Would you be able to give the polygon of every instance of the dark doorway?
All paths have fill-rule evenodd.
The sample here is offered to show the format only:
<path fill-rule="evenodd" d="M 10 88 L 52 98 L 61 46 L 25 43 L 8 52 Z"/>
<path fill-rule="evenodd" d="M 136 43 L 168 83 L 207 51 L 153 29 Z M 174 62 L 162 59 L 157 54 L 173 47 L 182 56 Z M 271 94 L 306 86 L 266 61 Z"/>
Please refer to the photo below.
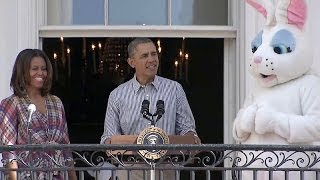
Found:
<path fill-rule="evenodd" d="M 55 72 L 52 93 L 60 97 L 64 104 L 69 128 L 70 139 L 71 143 L 84 144 L 96 144 L 100 142 L 100 137 L 103 133 L 104 117 L 109 94 L 113 89 L 133 76 L 134 72 L 127 64 L 127 44 L 133 38 L 80 38 L 45 38 L 43 42 L 43 49 L 48 55 L 52 62 Z M 216 144 L 223 143 L 223 46 L 224 48 L 223 39 L 199 38 L 152 38 L 157 46 L 161 46 L 161 53 L 159 53 L 161 64 L 159 71 L 159 75 L 180 82 L 184 88 L 196 121 L 197 131 L 203 143 L 210 144 Z M 220 179 L 221 175 L 211 175 Z M 198 177 L 201 179 L 201 172 Z"/>

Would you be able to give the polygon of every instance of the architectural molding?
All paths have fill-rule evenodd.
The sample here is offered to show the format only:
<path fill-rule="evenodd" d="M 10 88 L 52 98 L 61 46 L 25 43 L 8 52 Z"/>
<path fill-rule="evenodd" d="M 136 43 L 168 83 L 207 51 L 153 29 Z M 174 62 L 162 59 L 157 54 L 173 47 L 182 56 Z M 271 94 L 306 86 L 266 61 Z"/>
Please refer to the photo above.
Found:
<path fill-rule="evenodd" d="M 39 36 L 44 38 L 47 37 L 110 37 L 154 37 L 155 35 L 158 37 L 178 37 L 176 36 L 185 37 L 208 38 L 208 37 L 215 38 L 236 38 L 237 29 L 233 27 L 229 26 L 41 26 L 39 29 Z"/>

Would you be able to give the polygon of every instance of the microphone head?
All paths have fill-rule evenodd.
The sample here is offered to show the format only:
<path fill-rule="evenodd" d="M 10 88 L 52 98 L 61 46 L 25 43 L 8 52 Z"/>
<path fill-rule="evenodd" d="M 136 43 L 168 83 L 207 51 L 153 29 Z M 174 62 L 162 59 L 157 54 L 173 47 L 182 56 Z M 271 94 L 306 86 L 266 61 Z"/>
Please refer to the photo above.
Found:
<path fill-rule="evenodd" d="M 149 113 L 149 108 L 150 102 L 149 101 L 145 99 L 146 100 L 143 100 L 141 108 L 141 113 L 145 115 Z"/>
<path fill-rule="evenodd" d="M 157 115 L 161 115 L 162 116 L 165 112 L 164 105 L 164 101 L 162 100 L 158 100 L 156 104 L 157 111 L 156 112 Z"/>
<path fill-rule="evenodd" d="M 30 104 L 28 107 L 28 111 L 31 112 L 37 111 L 36 110 L 36 106 L 34 104 Z"/>

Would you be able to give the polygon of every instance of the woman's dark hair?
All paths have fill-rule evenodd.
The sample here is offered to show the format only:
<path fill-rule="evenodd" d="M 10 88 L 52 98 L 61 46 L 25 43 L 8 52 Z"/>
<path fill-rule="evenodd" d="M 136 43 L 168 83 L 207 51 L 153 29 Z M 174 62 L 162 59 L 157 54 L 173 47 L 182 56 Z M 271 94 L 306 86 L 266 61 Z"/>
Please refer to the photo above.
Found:
<path fill-rule="evenodd" d="M 27 94 L 26 89 L 27 86 L 30 82 L 30 68 L 31 60 L 35 57 L 40 57 L 44 59 L 46 64 L 47 72 L 47 76 L 44 82 L 44 84 L 41 90 L 41 94 L 42 96 L 46 95 L 50 92 L 52 84 L 52 76 L 53 72 L 51 63 L 46 53 L 41 50 L 37 49 L 25 49 L 20 52 L 17 56 L 13 69 L 10 84 L 11 89 L 13 90 L 14 94 L 20 97 L 24 96 Z"/>

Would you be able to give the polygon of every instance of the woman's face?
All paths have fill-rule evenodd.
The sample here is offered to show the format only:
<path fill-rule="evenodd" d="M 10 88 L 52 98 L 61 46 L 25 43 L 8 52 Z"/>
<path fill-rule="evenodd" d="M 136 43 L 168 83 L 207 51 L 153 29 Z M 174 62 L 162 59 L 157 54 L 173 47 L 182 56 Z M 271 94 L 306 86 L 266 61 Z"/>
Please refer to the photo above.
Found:
<path fill-rule="evenodd" d="M 29 75 L 30 73 L 30 80 L 28 88 L 36 89 L 40 90 L 42 88 L 45 81 L 47 77 L 47 69 L 45 60 L 41 57 L 33 57 L 30 64 Z"/>

